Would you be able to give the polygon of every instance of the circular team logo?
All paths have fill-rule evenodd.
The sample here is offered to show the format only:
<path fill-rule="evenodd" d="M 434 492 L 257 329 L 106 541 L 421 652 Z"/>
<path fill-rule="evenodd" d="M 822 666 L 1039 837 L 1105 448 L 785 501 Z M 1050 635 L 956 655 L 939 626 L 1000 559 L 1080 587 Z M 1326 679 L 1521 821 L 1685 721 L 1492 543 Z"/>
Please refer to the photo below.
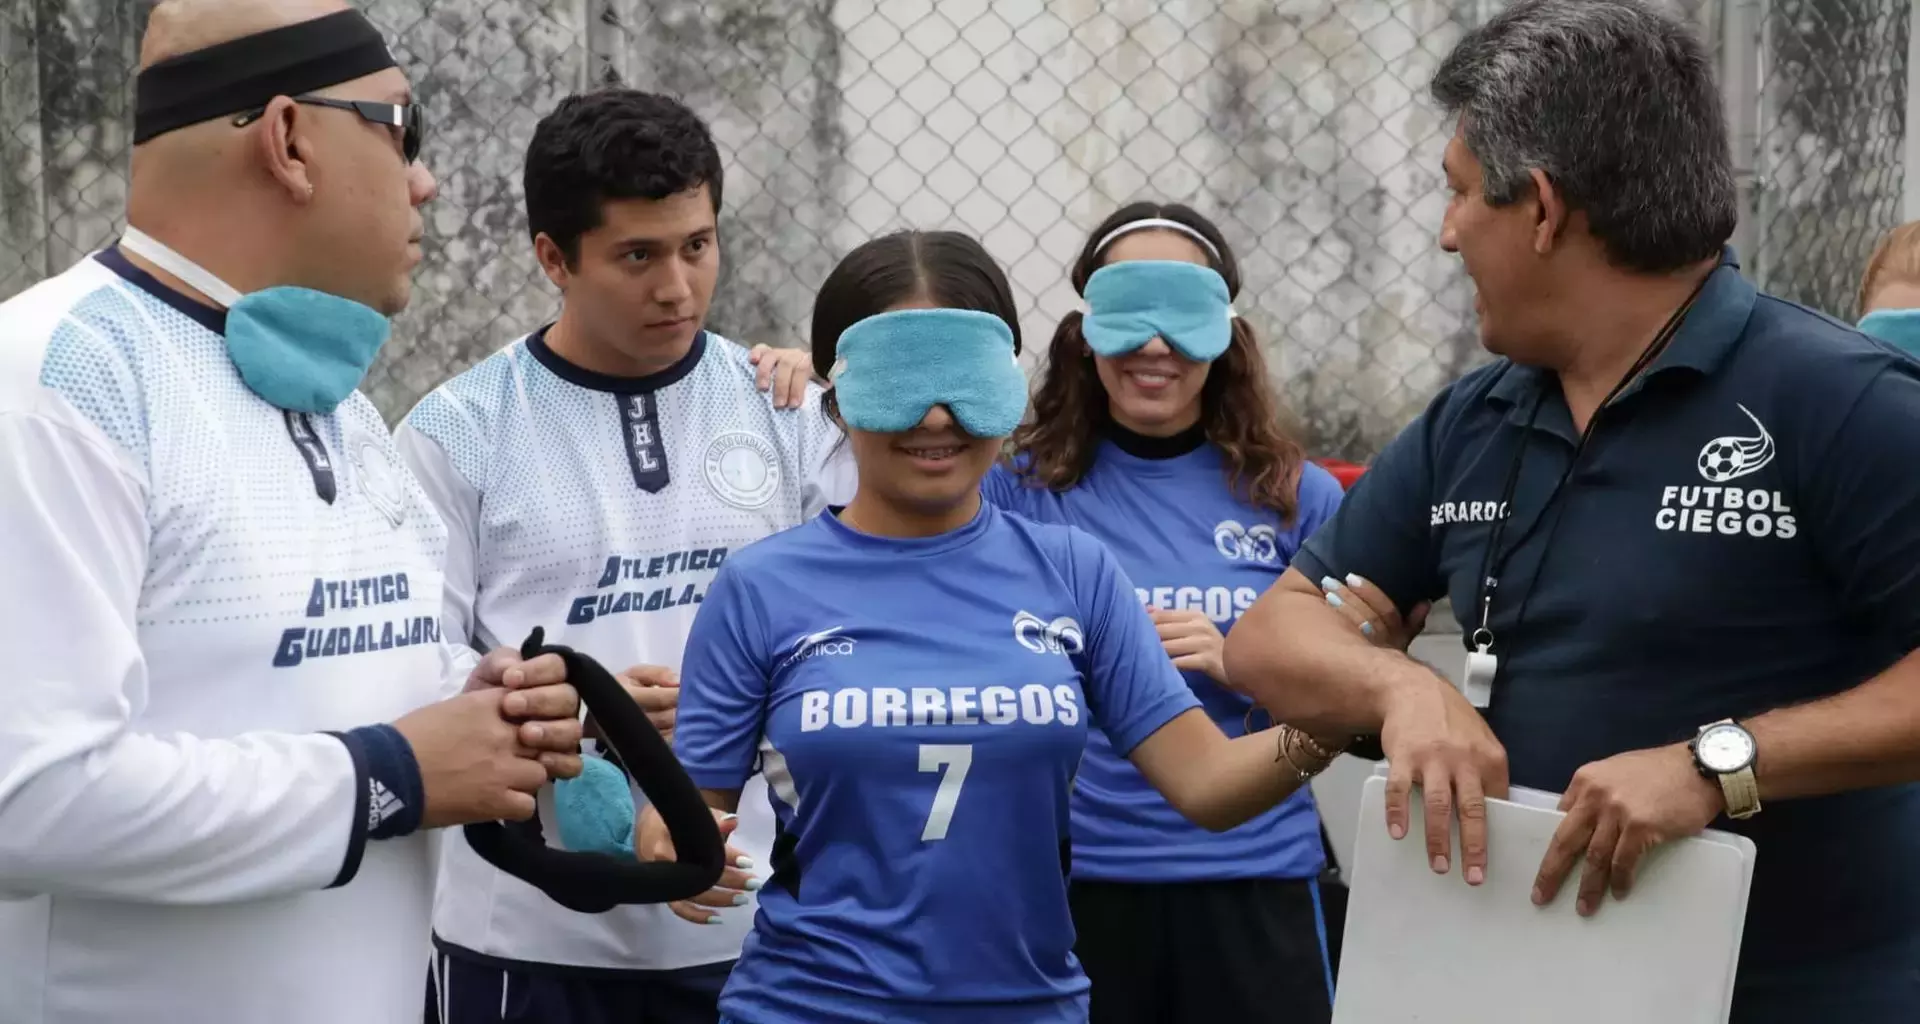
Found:
<path fill-rule="evenodd" d="M 1067 615 L 1048 621 L 1022 609 L 1013 619 L 1014 638 L 1023 647 L 1035 653 L 1078 654 L 1084 650 L 1084 632 L 1078 621 Z"/>
<path fill-rule="evenodd" d="M 350 444 L 349 451 L 359 488 L 369 502 L 397 529 L 405 519 L 405 489 L 400 475 L 387 452 L 379 442 L 369 438 L 361 438 Z"/>
<path fill-rule="evenodd" d="M 1277 534 L 1273 527 L 1267 524 L 1256 524 L 1249 528 L 1234 520 L 1227 520 L 1217 524 L 1214 537 L 1216 548 L 1225 558 L 1238 561 L 1248 561 L 1266 564 L 1275 564 L 1278 558 Z"/>
<path fill-rule="evenodd" d="M 757 509 L 772 499 L 781 486 L 781 474 L 777 452 L 768 441 L 748 431 L 728 431 L 717 435 L 710 441 L 703 460 L 705 478 L 715 494 L 727 503 L 743 509 Z"/>

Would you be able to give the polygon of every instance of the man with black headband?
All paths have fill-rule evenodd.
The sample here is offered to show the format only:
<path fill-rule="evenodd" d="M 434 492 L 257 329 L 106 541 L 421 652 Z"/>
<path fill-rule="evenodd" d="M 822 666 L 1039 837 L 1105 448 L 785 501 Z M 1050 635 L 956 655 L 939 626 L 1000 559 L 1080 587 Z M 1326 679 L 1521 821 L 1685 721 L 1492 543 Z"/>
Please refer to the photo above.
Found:
<path fill-rule="evenodd" d="M 559 658 L 465 652 L 442 641 L 439 617 L 446 532 L 357 385 L 405 302 L 431 176 L 416 161 L 420 123 L 404 77 L 373 26 L 338 2 L 177 0 L 156 7 L 143 45 L 128 230 L 118 243 L 0 306 L 0 639 L 11 655 L 0 698 L 0 1024 L 106 1024 L 131 1020 L 319 1024 L 417 1022 L 428 941 L 434 827 L 531 815 L 543 784 L 579 773 L 577 701 Z"/>

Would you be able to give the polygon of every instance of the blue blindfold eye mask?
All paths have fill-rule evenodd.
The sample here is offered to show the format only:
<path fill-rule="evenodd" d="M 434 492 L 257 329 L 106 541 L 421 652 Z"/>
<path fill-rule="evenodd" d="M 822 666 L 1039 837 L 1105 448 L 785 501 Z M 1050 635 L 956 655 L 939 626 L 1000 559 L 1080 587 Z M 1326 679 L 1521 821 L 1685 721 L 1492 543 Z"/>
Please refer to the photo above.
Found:
<path fill-rule="evenodd" d="M 904 432 L 918 425 L 934 405 L 946 405 L 967 434 L 981 438 L 1006 437 L 1019 425 L 1028 399 L 1026 378 L 1016 359 L 1012 330 L 997 316 L 984 312 L 956 309 L 915 309 L 880 314 L 855 323 L 838 340 L 832 380 L 843 420 L 854 429 L 882 433 Z"/>
<path fill-rule="evenodd" d="M 1864 333 L 1889 343 L 1910 356 L 1920 358 L 1920 309 L 1889 309 L 1870 312 L 1859 321 L 1858 329 Z"/>
<path fill-rule="evenodd" d="M 1226 280 L 1214 269 L 1187 262 L 1142 260 L 1113 263 L 1092 273 L 1083 292 L 1090 309 L 1082 323 L 1083 336 L 1097 354 L 1111 358 L 1130 354 L 1158 336 L 1186 358 L 1198 362 L 1211 362 L 1225 352 L 1232 336 L 1230 302 Z"/>

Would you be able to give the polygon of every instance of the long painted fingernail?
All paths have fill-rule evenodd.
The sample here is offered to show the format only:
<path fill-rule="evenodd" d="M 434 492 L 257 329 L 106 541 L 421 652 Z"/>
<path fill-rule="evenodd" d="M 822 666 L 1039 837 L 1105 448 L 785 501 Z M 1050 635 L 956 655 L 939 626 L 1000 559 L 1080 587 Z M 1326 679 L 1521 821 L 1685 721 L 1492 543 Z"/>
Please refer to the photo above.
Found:
<path fill-rule="evenodd" d="M 1330 575 L 1321 577 L 1320 584 L 1323 591 L 1331 592 L 1339 589 L 1340 584 Z"/>
<path fill-rule="evenodd" d="M 1365 580 L 1357 574 L 1353 573 L 1348 573 L 1345 578 L 1349 587 L 1357 588 L 1365 585 Z"/>
<path fill-rule="evenodd" d="M 734 866 L 744 870 L 749 870 L 755 865 L 750 857 L 743 855 L 736 858 Z"/>
<path fill-rule="evenodd" d="M 1480 885 L 1484 880 L 1484 870 L 1480 867 L 1474 866 L 1468 868 L 1466 872 L 1466 880 L 1471 885 Z"/>
<path fill-rule="evenodd" d="M 1432 868 L 1435 873 L 1446 874 L 1449 869 L 1449 861 L 1447 857 L 1442 855 L 1437 855 L 1432 858 Z"/>
<path fill-rule="evenodd" d="M 734 813 L 727 813 L 722 816 L 721 821 L 732 821 L 737 819 L 738 815 Z"/>
<path fill-rule="evenodd" d="M 713 914 L 703 923 L 707 925 L 720 925 L 722 922 L 718 914 Z"/>
<path fill-rule="evenodd" d="M 746 893 L 738 893 L 733 896 L 733 906 L 744 906 L 748 904 L 751 898 Z"/>
<path fill-rule="evenodd" d="M 1326 601 L 1333 607 L 1338 608 L 1343 606 L 1343 602 L 1339 595 L 1335 593 L 1327 593 L 1325 596 Z"/>
<path fill-rule="evenodd" d="M 752 877 L 747 880 L 745 887 L 748 891 L 757 891 L 761 889 L 764 884 L 763 880 L 757 877 Z"/>
<path fill-rule="evenodd" d="M 1366 636 L 1371 636 L 1374 631 L 1372 622 L 1363 622 L 1360 626 L 1360 631 Z"/>

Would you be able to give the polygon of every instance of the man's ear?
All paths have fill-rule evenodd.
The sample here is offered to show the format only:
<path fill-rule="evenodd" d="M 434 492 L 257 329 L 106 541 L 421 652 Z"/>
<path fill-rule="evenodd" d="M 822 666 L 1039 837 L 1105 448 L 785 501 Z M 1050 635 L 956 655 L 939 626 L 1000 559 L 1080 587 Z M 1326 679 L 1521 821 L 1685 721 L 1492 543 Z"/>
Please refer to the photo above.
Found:
<path fill-rule="evenodd" d="M 551 283 L 563 293 L 567 290 L 572 274 L 572 261 L 557 242 L 544 232 L 537 234 L 534 240 L 535 256 L 543 271 Z"/>
<path fill-rule="evenodd" d="M 1533 246 L 1537 255 L 1546 255 L 1565 229 L 1569 213 L 1564 198 L 1559 192 L 1556 185 L 1543 170 L 1536 168 L 1530 171 L 1536 209 L 1536 222 L 1533 234 Z"/>
<path fill-rule="evenodd" d="M 298 105 L 287 96 L 273 98 L 253 127 L 253 140 L 265 169 L 295 204 L 305 204 L 314 197 L 316 187 L 311 172 L 316 146 L 308 128 L 310 121 L 304 117 Z"/>

